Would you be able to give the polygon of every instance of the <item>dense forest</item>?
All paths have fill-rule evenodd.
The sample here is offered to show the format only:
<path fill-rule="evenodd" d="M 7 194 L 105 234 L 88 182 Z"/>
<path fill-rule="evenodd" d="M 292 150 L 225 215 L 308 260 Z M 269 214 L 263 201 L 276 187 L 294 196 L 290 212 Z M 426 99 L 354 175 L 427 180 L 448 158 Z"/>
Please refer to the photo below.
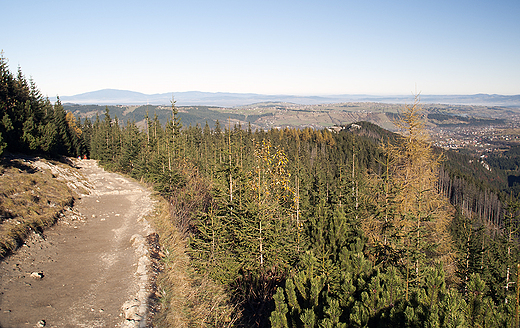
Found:
<path fill-rule="evenodd" d="M 129 120 L 137 122 L 142 122 L 148 113 L 154 113 L 163 125 L 171 117 L 171 113 L 167 106 L 155 106 L 151 105 L 133 106 L 129 109 L 129 107 L 113 106 L 87 105 L 63 104 L 65 110 L 74 113 L 75 116 L 85 115 L 87 116 L 93 113 L 103 113 L 107 107 L 110 112 L 111 116 L 116 116 L 120 119 L 120 123 L 124 125 Z M 274 113 L 254 114 L 247 115 L 241 114 L 220 112 L 217 107 L 199 106 L 184 106 L 179 108 L 178 116 L 185 126 L 193 125 L 194 126 L 201 122 L 207 122 L 210 128 L 214 129 L 217 120 L 224 121 L 229 119 L 237 121 L 248 122 L 255 122 L 257 119 L 265 117 L 272 117 Z"/>
<path fill-rule="evenodd" d="M 44 98 L 32 79 L 27 80 L 19 67 L 16 77 L 9 71 L 7 59 L 0 53 L 0 155 L 5 151 L 22 153 L 43 154 L 53 156 L 76 156 L 86 153 L 87 149 L 78 123 L 72 113 L 66 113 L 59 99 L 53 106 L 48 98 Z"/>
<path fill-rule="evenodd" d="M 97 160 L 108 169 L 123 173 L 149 184 L 171 203 L 171 223 L 188 240 L 190 260 L 196 271 L 221 286 L 230 309 L 225 315 L 208 316 L 205 326 L 227 327 L 517 327 L 519 319 L 518 272 L 518 200 L 512 197 L 500 197 L 474 175 L 450 164 L 453 158 L 430 147 L 418 101 L 404 107 L 397 121 L 401 134 L 393 134 L 367 122 L 353 124 L 337 133 L 326 130 L 294 129 L 254 131 L 249 127 L 227 125 L 217 121 L 215 126 L 183 125 L 172 98 L 171 115 L 164 126 L 154 113 L 145 113 L 146 126 L 140 130 L 132 120 L 122 124 L 106 108 L 104 116 L 82 122 L 65 112 L 59 100 L 54 105 L 42 96 L 33 82 L 27 81 L 20 69 L 16 76 L 8 71 L 6 58 L 0 59 L 0 152 L 22 152 L 44 156 L 86 156 Z M 170 293 L 164 292 L 163 311 L 175 311 L 167 307 Z"/>

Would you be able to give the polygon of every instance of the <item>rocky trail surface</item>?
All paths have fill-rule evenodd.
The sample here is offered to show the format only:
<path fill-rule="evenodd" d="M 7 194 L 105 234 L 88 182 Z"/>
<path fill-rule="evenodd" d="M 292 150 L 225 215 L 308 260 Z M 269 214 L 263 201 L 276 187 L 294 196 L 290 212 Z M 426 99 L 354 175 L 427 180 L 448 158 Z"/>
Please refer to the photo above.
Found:
<path fill-rule="evenodd" d="M 86 181 L 81 182 L 90 189 L 89 194 L 82 195 L 73 208 L 64 212 L 58 223 L 41 234 L 34 233 L 19 250 L 0 262 L 0 328 L 32 327 L 146 327 L 150 280 L 150 261 L 146 238 L 154 232 L 144 218 L 153 208 L 150 192 L 137 183 L 117 174 L 106 172 L 90 159 L 75 162 Z"/>

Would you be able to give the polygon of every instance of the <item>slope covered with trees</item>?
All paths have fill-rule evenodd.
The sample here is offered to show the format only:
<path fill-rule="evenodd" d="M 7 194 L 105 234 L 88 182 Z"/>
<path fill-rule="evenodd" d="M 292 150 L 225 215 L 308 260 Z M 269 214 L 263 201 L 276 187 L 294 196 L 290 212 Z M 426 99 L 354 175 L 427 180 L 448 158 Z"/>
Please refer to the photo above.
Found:
<path fill-rule="evenodd" d="M 158 116 L 146 111 L 144 129 L 131 120 L 122 125 L 107 107 L 103 116 L 81 122 L 63 111 L 59 100 L 53 105 L 41 96 L 32 82 L 27 82 L 20 71 L 16 77 L 9 72 L 2 56 L 1 107 L 0 130 L 3 150 L 58 155 L 89 155 L 109 169 L 119 171 L 150 184 L 169 201 L 171 217 L 164 222 L 187 237 L 191 267 L 205 279 L 196 281 L 203 286 L 210 280 L 220 295 L 204 295 L 216 305 L 205 312 L 200 309 L 201 297 L 188 298 L 181 311 L 170 287 L 173 281 L 163 278 L 163 312 L 158 323 L 167 326 L 175 312 L 196 313 L 197 325 L 251 327 L 509 327 L 518 323 L 517 265 L 519 261 L 518 242 L 518 201 L 512 198 L 500 200 L 501 211 L 494 211 L 495 195 L 482 186 L 473 194 L 467 178 L 448 165 L 437 151 L 431 148 L 426 135 L 418 102 L 404 108 L 397 123 L 402 132 L 396 135 L 364 121 L 336 133 L 327 130 L 299 129 L 274 129 L 267 131 L 252 131 L 250 127 L 232 126 L 216 121 L 214 126 L 182 126 L 174 100 L 166 124 L 161 124 Z"/>
<path fill-rule="evenodd" d="M 9 71 L 6 58 L 1 53 L 0 61 L 0 155 L 4 151 L 35 154 L 41 154 L 51 156 L 61 155 L 70 156 L 84 155 L 86 150 L 78 123 L 73 115 L 65 111 L 59 99 L 53 106 L 48 99 L 43 97 L 33 81 L 27 79 L 19 68 L 16 76 Z"/>
<path fill-rule="evenodd" d="M 423 126 L 418 102 L 404 109 L 399 122 L 403 132 L 399 135 L 390 134 L 368 123 L 360 123 L 338 133 L 325 130 L 299 129 L 256 131 L 238 126 L 181 126 L 173 100 L 172 115 L 164 127 L 156 117 L 147 117 L 145 130 L 139 130 L 131 121 L 122 127 L 106 111 L 105 118 L 83 123 L 83 130 L 90 131 L 90 154 L 112 168 L 149 182 L 171 202 L 177 227 L 189 240 L 191 261 L 196 270 L 224 287 L 236 310 L 233 316 L 207 325 L 295 327 L 380 326 L 509 326 L 515 322 L 516 298 L 514 282 L 517 274 L 517 203 L 511 200 L 497 221 L 476 216 L 464 206 L 453 207 L 443 191 L 440 177 L 442 158 L 429 144 Z"/>

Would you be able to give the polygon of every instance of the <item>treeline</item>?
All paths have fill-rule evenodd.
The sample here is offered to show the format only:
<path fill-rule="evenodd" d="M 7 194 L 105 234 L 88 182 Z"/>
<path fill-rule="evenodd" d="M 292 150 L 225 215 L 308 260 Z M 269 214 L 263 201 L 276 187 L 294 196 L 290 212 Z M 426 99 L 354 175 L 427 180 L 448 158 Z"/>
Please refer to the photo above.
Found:
<path fill-rule="evenodd" d="M 515 172 L 520 169 L 520 146 L 516 145 L 512 145 L 510 149 L 502 153 L 490 154 L 487 160 L 492 166 L 497 167 L 504 170 Z"/>
<path fill-rule="evenodd" d="M 120 123 L 125 124 L 129 120 L 137 122 L 141 122 L 145 119 L 146 113 L 154 113 L 163 125 L 172 116 L 167 108 L 163 106 L 150 105 L 134 106 L 111 106 L 89 105 L 64 104 L 65 110 L 76 114 L 91 116 L 93 112 L 102 115 L 107 106 L 112 116 L 117 116 Z M 221 121 L 225 121 L 229 119 L 252 123 L 263 117 L 268 117 L 274 115 L 271 113 L 249 115 L 233 113 L 226 113 L 221 111 L 216 108 L 207 106 L 184 106 L 179 108 L 178 116 L 186 126 L 190 125 L 195 126 L 202 123 L 207 122 L 210 128 L 214 129 L 217 120 Z"/>
<path fill-rule="evenodd" d="M 439 190 L 443 195 L 449 199 L 450 203 L 457 207 L 465 216 L 473 217 L 484 224 L 499 228 L 505 224 L 503 220 L 505 208 L 497 192 L 491 189 L 476 185 L 461 177 L 454 175 L 450 175 L 446 170 L 439 170 Z"/>
<path fill-rule="evenodd" d="M 27 80 L 19 68 L 16 76 L 9 71 L 6 58 L 0 53 L 0 155 L 5 151 L 53 156 L 79 156 L 87 153 L 81 131 L 75 118 L 72 114 L 65 111 L 59 100 L 53 106 L 48 98 L 44 98 L 32 80 Z"/>
<path fill-rule="evenodd" d="M 501 119 L 476 118 L 467 116 L 452 115 L 446 114 L 434 113 L 430 113 L 427 115 L 428 119 L 434 120 L 438 122 L 437 125 L 442 126 L 460 126 L 461 124 L 473 126 L 480 126 L 496 124 L 497 125 L 505 123 L 505 120 Z M 451 123 L 444 123 L 448 121 Z M 457 122 L 451 122 L 455 120 Z"/>
<path fill-rule="evenodd" d="M 512 145 L 509 150 L 503 152 L 490 154 L 486 160 L 491 166 L 498 169 L 503 170 L 508 174 L 507 179 L 508 188 L 510 192 L 518 196 L 520 195 L 520 177 L 518 173 L 520 166 L 520 146 L 516 145 Z"/>

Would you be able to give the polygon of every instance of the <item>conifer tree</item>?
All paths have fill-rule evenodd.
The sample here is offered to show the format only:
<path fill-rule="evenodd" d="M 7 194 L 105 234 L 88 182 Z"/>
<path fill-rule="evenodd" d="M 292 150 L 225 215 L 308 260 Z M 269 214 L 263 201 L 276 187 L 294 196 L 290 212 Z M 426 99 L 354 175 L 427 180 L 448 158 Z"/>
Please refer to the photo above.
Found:
<path fill-rule="evenodd" d="M 58 96 L 56 102 L 54 105 L 54 113 L 53 122 L 56 127 L 57 132 L 58 142 L 56 146 L 58 154 L 67 155 L 76 155 L 72 153 L 72 143 L 70 135 L 66 118 L 66 112 L 61 103 L 61 102 Z"/>
<path fill-rule="evenodd" d="M 413 105 L 406 105 L 396 124 L 401 130 L 401 139 L 395 144 L 386 143 L 385 150 L 386 159 L 385 172 L 383 180 L 383 189 L 374 193 L 384 204 L 383 213 L 377 211 L 378 220 L 369 219 L 365 220 L 366 231 L 376 231 L 381 235 L 372 238 L 380 248 L 393 249 L 392 253 L 397 257 L 395 263 L 401 265 L 406 275 L 406 285 L 413 283 L 418 286 L 420 282 L 425 263 L 440 259 L 447 267 L 452 264 L 451 245 L 451 240 L 447 231 L 448 224 L 451 220 L 451 215 L 447 201 L 437 193 L 436 186 L 439 160 L 438 156 L 434 154 L 428 141 L 422 118 L 418 95 L 416 95 Z M 376 229 L 370 229 L 374 222 L 376 222 Z"/>
<path fill-rule="evenodd" d="M 122 171 L 126 173 L 130 173 L 136 177 L 141 177 L 134 175 L 137 173 L 132 171 L 138 168 L 136 164 L 139 154 L 142 148 L 142 143 L 141 136 L 139 130 L 134 121 L 127 121 L 126 125 L 122 131 L 122 144 L 121 155 L 119 159 L 119 166 Z"/>
<path fill-rule="evenodd" d="M 164 149 L 162 150 L 166 157 L 169 175 L 172 176 L 175 164 L 175 163 L 179 157 L 180 147 L 180 134 L 182 125 L 178 116 L 178 110 L 175 105 L 175 101 L 172 95 L 171 103 L 171 107 L 172 113 L 171 119 L 167 120 L 166 125 L 164 131 Z"/>
<path fill-rule="evenodd" d="M 515 240 L 515 236 L 517 236 L 520 228 L 519 223 L 520 204 L 518 200 L 514 200 L 511 194 L 506 208 L 504 222 L 505 243 L 507 248 L 507 253 L 505 261 L 506 266 L 505 283 L 504 290 L 505 288 L 505 303 L 508 303 L 512 298 L 509 293 L 513 291 L 512 287 L 515 270 L 512 269 L 515 261 L 514 254 L 518 254 L 518 244 Z"/>
<path fill-rule="evenodd" d="M 40 139 L 38 135 L 38 128 L 35 122 L 34 116 L 29 116 L 23 124 L 23 131 L 22 140 L 28 147 L 29 151 L 34 151 L 40 148 Z M 27 107 L 29 104 L 27 101 Z"/>

